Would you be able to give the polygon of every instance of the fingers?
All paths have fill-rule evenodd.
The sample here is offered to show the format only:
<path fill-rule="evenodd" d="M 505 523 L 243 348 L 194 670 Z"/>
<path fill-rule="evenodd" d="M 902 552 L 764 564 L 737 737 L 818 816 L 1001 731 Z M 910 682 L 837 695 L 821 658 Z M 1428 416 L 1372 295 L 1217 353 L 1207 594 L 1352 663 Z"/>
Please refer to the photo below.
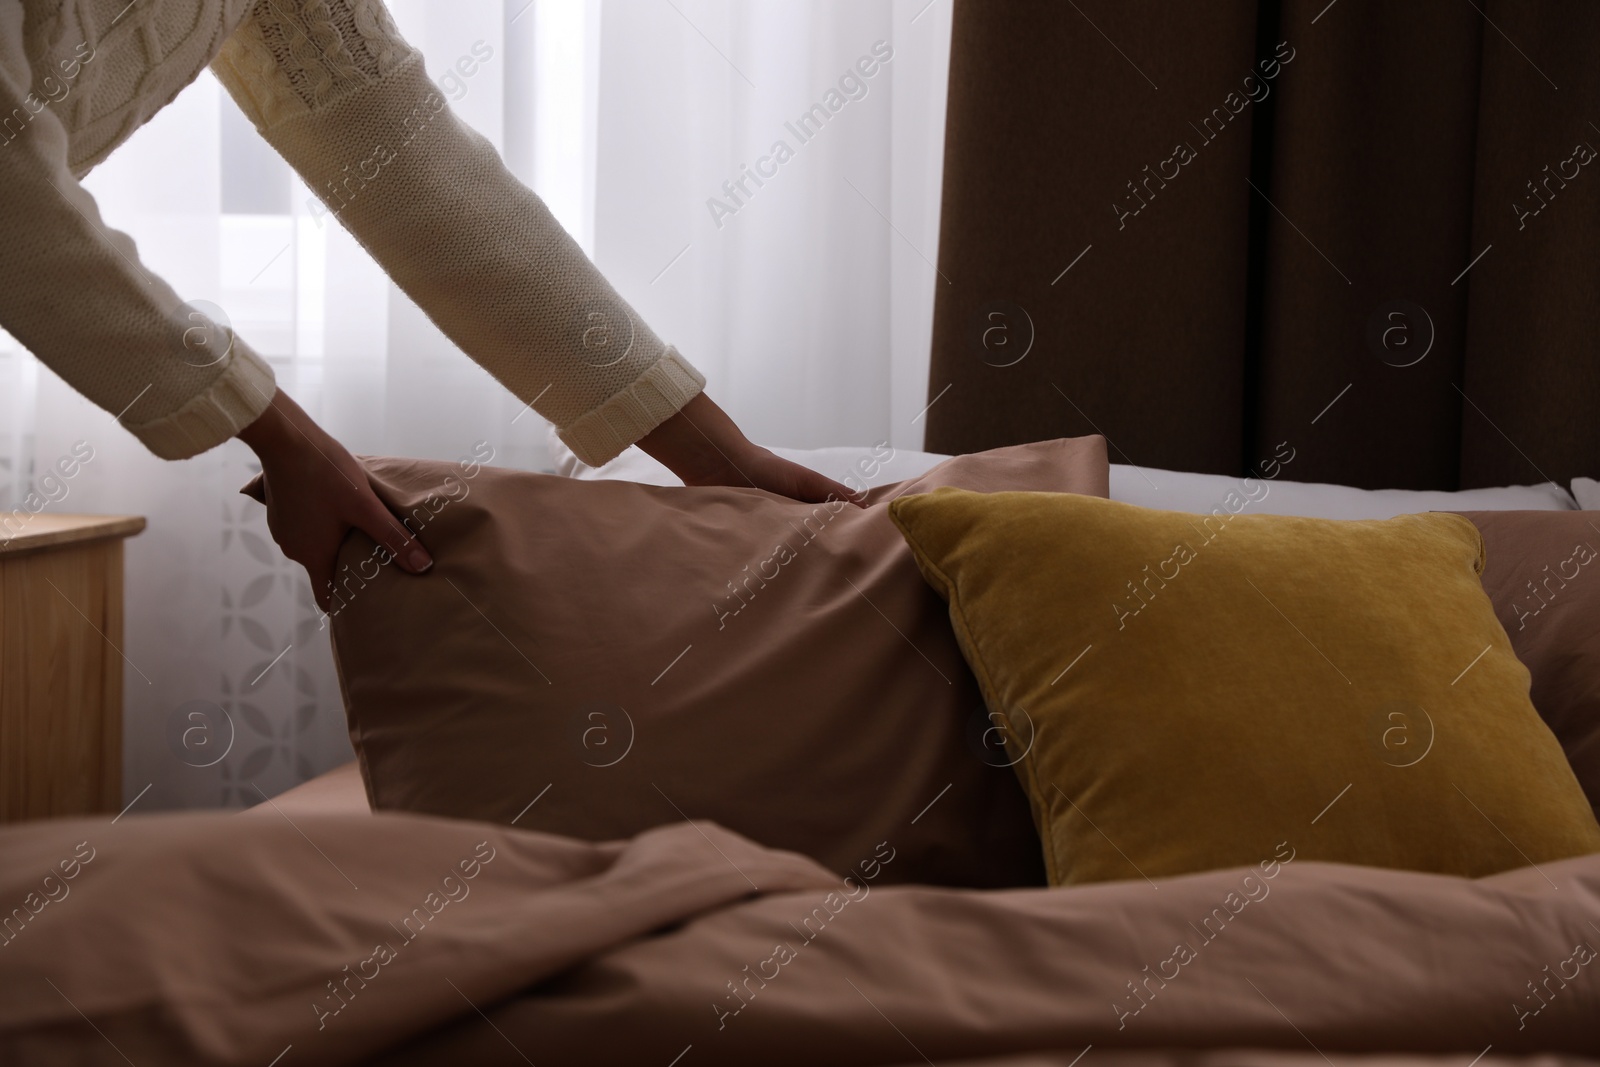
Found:
<path fill-rule="evenodd" d="M 432 558 L 420 541 L 413 536 L 376 496 L 368 490 L 368 499 L 363 505 L 360 519 L 353 524 L 391 554 L 402 569 L 412 574 L 425 574 L 433 565 Z"/>
<path fill-rule="evenodd" d="M 412 574 L 423 574 L 433 567 L 433 559 L 423 546 L 369 489 L 370 499 L 359 502 L 357 518 L 347 526 L 340 524 L 337 528 L 338 534 L 331 547 L 308 554 L 300 561 L 307 571 L 317 603 L 324 613 L 331 613 L 337 594 L 335 584 L 337 577 L 339 549 L 349 528 L 359 529 L 370 537 L 388 553 L 402 569 Z"/>
<path fill-rule="evenodd" d="M 823 478 L 819 475 L 821 483 L 824 488 L 824 499 L 831 495 L 865 509 L 865 493 L 858 493 L 831 479 Z"/>
<path fill-rule="evenodd" d="M 429 552 L 377 496 L 360 463 L 336 440 L 325 433 L 290 397 L 277 392 L 269 412 L 239 434 L 261 460 L 264 500 L 273 537 L 285 554 L 305 567 L 318 606 L 327 613 L 340 603 L 341 591 L 334 588 L 339 576 L 338 550 L 351 529 L 359 529 L 381 546 L 384 564 L 392 560 L 403 570 L 414 575 L 427 572 L 434 564 Z"/>
<path fill-rule="evenodd" d="M 847 487 L 835 482 L 830 484 L 837 486 L 844 494 L 842 498 L 860 508 L 866 508 L 866 490 L 852 490 Z"/>
<path fill-rule="evenodd" d="M 864 495 L 851 490 L 839 483 L 801 465 L 790 463 L 789 467 L 793 480 L 792 489 L 788 494 L 796 499 L 808 502 L 823 502 L 831 497 L 852 503 L 859 507 L 864 507 Z"/>

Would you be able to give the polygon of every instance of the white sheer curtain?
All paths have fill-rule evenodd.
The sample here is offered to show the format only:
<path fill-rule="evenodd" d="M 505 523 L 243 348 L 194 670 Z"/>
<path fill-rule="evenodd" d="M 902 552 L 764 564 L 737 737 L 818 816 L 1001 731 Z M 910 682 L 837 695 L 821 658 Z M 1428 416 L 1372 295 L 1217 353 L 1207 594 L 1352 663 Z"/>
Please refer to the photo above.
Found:
<path fill-rule="evenodd" d="M 401 0 L 390 8 L 461 116 L 491 138 L 644 316 L 708 375 L 710 390 L 755 440 L 789 446 L 877 442 L 919 446 L 931 322 L 950 17 L 949 0 Z M 51 511 L 145 514 L 150 528 L 128 544 L 124 794 L 147 808 L 249 805 L 350 758 L 335 675 L 303 574 L 272 546 L 261 507 L 234 492 L 253 472 L 250 452 L 235 441 L 190 461 L 163 463 L 0 333 L 0 507 L 17 508 L 57 457 L 86 441 L 95 457 L 49 495 Z M 501 465 L 548 470 L 544 424 L 449 343 L 321 209 L 206 74 L 87 179 L 110 223 L 134 235 L 144 259 L 188 299 L 209 301 L 274 364 L 280 383 L 355 452 L 457 458 L 487 440 Z M 745 167 L 769 173 L 758 186 Z"/>
<path fill-rule="evenodd" d="M 803 447 L 890 439 L 899 447 L 919 446 L 931 322 L 949 26 L 948 0 L 912 3 L 607 0 L 604 15 L 596 248 L 599 262 L 662 335 L 670 338 L 708 374 L 714 395 L 763 443 Z M 819 131 L 799 121 L 812 106 L 843 101 Z M 881 43 L 893 56 L 863 78 L 855 65 Z M 793 157 L 764 164 L 780 141 Z M 748 168 L 777 173 L 737 184 Z M 854 100 L 840 84 L 847 75 L 861 86 Z M 707 207 L 714 198 L 736 211 Z"/>

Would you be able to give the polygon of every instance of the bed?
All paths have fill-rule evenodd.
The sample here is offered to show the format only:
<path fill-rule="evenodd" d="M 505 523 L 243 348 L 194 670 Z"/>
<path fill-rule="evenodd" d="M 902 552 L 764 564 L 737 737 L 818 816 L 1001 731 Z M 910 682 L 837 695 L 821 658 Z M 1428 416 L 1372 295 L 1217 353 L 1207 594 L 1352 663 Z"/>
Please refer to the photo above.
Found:
<path fill-rule="evenodd" d="M 536 805 L 487 821 L 392 809 L 373 814 L 360 766 L 353 761 L 239 814 L 178 814 L 26 824 L 0 831 L 0 888 L 15 907 L 0 954 L 9 994 L 0 1005 L 0 1050 L 7 1062 L 718 1064 L 1313 1064 L 1358 1054 L 1372 1062 L 1506 1063 L 1599 1061 L 1600 854 L 1542 863 L 1474 879 L 1308 860 L 1289 851 L 1266 865 L 1057 888 L 983 889 L 913 883 L 897 876 L 932 830 L 933 816 L 901 814 L 846 872 L 699 818 L 665 818 L 638 832 L 600 841 L 530 829 Z M 1445 503 L 1582 517 L 1564 488 L 1547 484 L 1428 499 L 1283 482 L 1261 503 L 1285 510 L 1386 514 Z M 1220 484 L 1205 477 L 1127 467 L 1109 472 L 1112 495 L 1161 492 L 1203 509 Z M 896 453 L 870 479 L 891 484 L 939 466 L 938 455 Z M 796 454 L 828 474 L 860 473 L 864 448 Z M 650 480 L 656 474 L 635 460 L 589 476 Z"/>
<path fill-rule="evenodd" d="M 665 471 L 635 451 L 592 472 L 555 447 L 557 478 L 381 458 L 368 465 L 388 505 L 423 522 L 440 563 L 431 580 L 379 577 L 347 585 L 332 623 L 358 762 L 336 768 L 247 811 L 64 820 L 0 827 L 0 1064 L 207 1064 L 958 1065 L 1004 1067 L 1600 1064 L 1600 853 L 1512 864 L 1480 878 L 1318 859 L 1303 843 L 1209 869 L 1047 887 L 1027 806 L 956 645 L 946 612 L 889 526 L 846 532 L 852 513 L 779 512 L 742 490 L 708 490 L 690 507 Z M 1454 21 L 1320 2 L 1125 14 L 1096 34 L 1067 6 L 958 4 L 929 407 L 928 441 L 953 453 L 1027 442 L 985 462 L 887 447 L 778 451 L 890 503 L 903 489 L 1071 492 L 1199 516 L 1243 492 L 1251 514 L 1373 521 L 1434 511 L 1472 512 L 1485 539 L 1561 515 L 1560 543 L 1489 555 L 1484 588 L 1532 675 L 1531 696 L 1590 804 L 1600 808 L 1600 570 L 1555 544 L 1600 542 L 1594 483 L 1594 367 L 1570 356 L 1593 338 L 1593 300 L 1549 298 L 1587 284 L 1594 213 L 1563 197 L 1569 223 L 1521 235 L 1503 209 L 1532 165 L 1584 124 L 1464 9 Z M 1280 133 L 1231 133 L 1136 223 L 1104 209 L 1155 150 L 1139 134 L 1205 115 L 1279 30 L 1294 40 L 1293 76 L 1346 91 L 1274 96 Z M 1414 63 L 1372 63 L 1369 41 L 1399 41 L 1394 56 L 1482 57 L 1483 71 L 1391 93 L 1381 167 L 1343 138 L 1305 144 L 1289 128 L 1366 128 L 1366 78 L 1413 78 Z M 837 683 L 835 661 L 787 660 L 751 702 L 776 633 L 840 658 L 859 642 L 869 669 L 830 707 L 806 687 Z M 1535 32 L 1523 16 L 1509 31 L 1581 89 L 1592 32 Z M 1455 148 L 1396 186 L 1391 150 L 1419 129 L 1449 129 Z M 1424 359 L 1389 347 L 1386 312 L 1429 330 Z M 1164 91 L 1149 93 L 1106 32 L 1152 63 Z M 1026 331 L 1022 358 L 989 347 L 995 324 Z M 739 541 L 773 529 L 808 563 Z M 548 603 L 594 640 L 565 644 Z M 1338 817 L 1333 789 L 1301 823 Z M 1327 212 L 1351 188 L 1371 210 Z M 371 547 L 350 539 L 345 560 L 358 573 Z M 830 767 L 808 790 L 792 763 Z"/>

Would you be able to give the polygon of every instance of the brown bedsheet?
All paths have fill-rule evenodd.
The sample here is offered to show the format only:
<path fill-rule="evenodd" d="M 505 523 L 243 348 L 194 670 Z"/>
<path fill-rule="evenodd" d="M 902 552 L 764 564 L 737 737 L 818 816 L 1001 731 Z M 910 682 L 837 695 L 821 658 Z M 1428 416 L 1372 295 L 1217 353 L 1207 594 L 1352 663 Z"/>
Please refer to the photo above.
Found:
<path fill-rule="evenodd" d="M 43 822 L 0 829 L 0 909 L 41 907 L 7 928 L 0 961 L 0 1064 L 82 1063 L 377 1064 L 873 1064 L 978 1062 L 1066 1066 L 1114 1064 L 1314 1064 L 1347 1052 L 1385 1053 L 1382 1063 L 1490 1063 L 1504 1056 L 1600 1054 L 1600 855 L 1471 880 L 1305 862 L 1058 890 L 973 891 L 882 885 L 894 842 L 865 857 L 848 885 L 802 857 L 765 849 L 711 824 L 675 824 L 603 845 L 458 820 L 389 815 L 288 815 L 255 819 L 209 814 Z"/>
<path fill-rule="evenodd" d="M 1051 1049 L 1062 1067 L 1092 1043 L 1097 1058 L 1113 1047 L 1261 1048 L 1316 1057 L 1341 1052 L 1454 1052 L 1461 1067 L 1481 1052 L 1600 1051 L 1600 864 L 1599 856 L 1515 871 L 1479 881 L 1328 864 L 1290 863 L 1249 900 L 1241 886 L 1250 869 L 1067 889 L 978 892 L 887 886 L 846 907 L 809 942 L 795 928 L 824 897 L 819 892 L 781 894 L 716 910 L 672 931 L 621 946 L 489 1013 L 489 1021 L 467 1019 L 384 1064 L 423 1064 L 445 1049 L 471 1050 L 476 1063 L 521 1063 L 508 1039 L 539 1065 L 664 1063 L 692 1044 L 680 1065 L 939 1063 L 1005 1052 Z M 779 943 L 798 950 L 788 963 L 767 964 Z M 1191 947 L 1188 963 L 1167 963 L 1179 942 Z M 1549 980 L 1542 1001 L 1526 985 Z"/>

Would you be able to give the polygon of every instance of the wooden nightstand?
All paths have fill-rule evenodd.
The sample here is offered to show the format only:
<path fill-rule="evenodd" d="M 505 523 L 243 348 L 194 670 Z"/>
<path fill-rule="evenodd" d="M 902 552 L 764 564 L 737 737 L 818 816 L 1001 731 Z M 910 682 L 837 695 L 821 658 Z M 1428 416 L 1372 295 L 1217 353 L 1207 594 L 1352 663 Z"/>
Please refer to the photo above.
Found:
<path fill-rule="evenodd" d="M 0 822 L 91 812 L 117 811 L 121 805 L 123 642 L 123 539 L 141 532 L 147 523 L 139 516 L 35 515 L 8 541 L 0 529 Z"/>

